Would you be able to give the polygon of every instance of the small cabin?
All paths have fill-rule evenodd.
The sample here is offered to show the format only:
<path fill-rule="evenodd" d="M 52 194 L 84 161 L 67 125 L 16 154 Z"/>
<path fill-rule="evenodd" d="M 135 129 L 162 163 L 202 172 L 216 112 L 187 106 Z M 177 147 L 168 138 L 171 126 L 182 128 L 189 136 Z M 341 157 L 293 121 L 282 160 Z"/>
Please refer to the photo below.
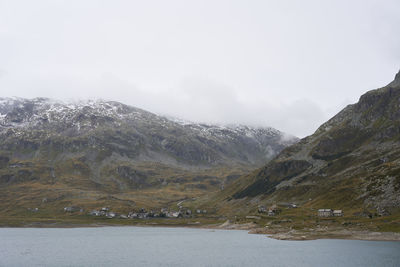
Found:
<path fill-rule="evenodd" d="M 318 212 L 318 216 L 321 217 L 329 217 L 333 216 L 333 210 L 331 209 L 319 209 Z"/>
<path fill-rule="evenodd" d="M 276 214 L 276 210 L 274 209 L 269 209 L 268 212 L 268 216 L 275 216 Z"/>
<path fill-rule="evenodd" d="M 137 218 L 142 219 L 144 219 L 148 217 L 148 213 L 138 213 L 137 216 Z"/>
<path fill-rule="evenodd" d="M 161 208 L 160 211 L 162 213 L 167 213 L 168 212 L 168 208 Z"/>
<path fill-rule="evenodd" d="M 107 218 L 115 218 L 117 214 L 113 212 L 108 212 L 106 215 Z"/>
<path fill-rule="evenodd" d="M 277 204 L 276 206 L 275 204 L 271 206 L 268 210 L 268 216 L 274 216 L 279 214 L 281 210 L 279 208 L 278 210 Z"/>
<path fill-rule="evenodd" d="M 130 212 L 128 215 L 129 218 L 137 218 L 138 217 L 138 213 L 134 212 Z"/>
<path fill-rule="evenodd" d="M 266 207 L 264 206 L 258 206 L 258 213 L 266 213 L 267 211 Z"/>
<path fill-rule="evenodd" d="M 173 218 L 177 218 L 182 215 L 181 214 L 180 212 L 179 212 L 172 212 L 172 214 L 171 214 Z"/>
<path fill-rule="evenodd" d="M 343 215 L 343 211 L 341 210 L 334 210 L 333 212 L 333 216 L 338 217 L 342 217 Z"/>
<path fill-rule="evenodd" d="M 96 210 L 92 210 L 89 214 L 89 215 L 94 216 L 100 216 L 101 215 L 100 211 Z"/>

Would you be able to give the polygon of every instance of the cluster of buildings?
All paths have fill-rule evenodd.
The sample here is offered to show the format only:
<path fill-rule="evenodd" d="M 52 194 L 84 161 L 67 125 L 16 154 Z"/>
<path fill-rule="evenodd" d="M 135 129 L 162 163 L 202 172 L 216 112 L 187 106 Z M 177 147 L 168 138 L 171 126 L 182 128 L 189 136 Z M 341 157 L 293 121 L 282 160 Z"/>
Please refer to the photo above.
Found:
<path fill-rule="evenodd" d="M 104 207 L 99 210 L 91 210 L 93 211 L 89 212 L 89 215 L 96 216 L 104 216 L 108 218 L 115 218 L 117 215 L 118 214 L 112 211 L 107 207 Z"/>
<path fill-rule="evenodd" d="M 324 209 L 323 209 L 319 209 L 318 212 L 318 216 L 321 217 L 339 217 L 343 216 L 343 211 L 341 210 Z"/>
<path fill-rule="evenodd" d="M 343 216 L 343 212 L 342 210 L 324 209 L 319 209 L 318 212 L 318 217 L 341 217 Z M 258 213 L 265 213 L 269 215 L 267 216 L 273 216 L 277 215 L 282 211 L 275 205 L 273 205 L 267 209 L 265 206 L 260 206 L 262 205 L 258 206 Z M 283 206 L 286 206 L 288 208 L 297 208 L 297 205 L 292 203 L 288 203 Z M 281 207 L 283 205 L 282 203 Z"/>
<path fill-rule="evenodd" d="M 278 208 L 277 205 L 274 204 L 269 208 L 268 209 L 264 206 L 258 206 L 258 213 L 267 213 L 269 217 L 270 216 L 273 216 L 278 215 L 281 211 L 282 210 Z M 297 208 L 297 205 L 292 203 L 288 203 L 290 204 L 284 205 L 288 208 Z"/>
<path fill-rule="evenodd" d="M 180 207 L 179 211 L 168 210 L 167 208 L 163 208 L 158 211 L 152 211 L 154 210 L 146 211 L 143 207 L 137 211 L 132 211 L 127 214 L 119 214 L 110 210 L 108 207 L 104 207 L 99 210 L 92 210 L 88 215 L 95 216 L 104 216 L 108 218 L 136 219 L 155 218 L 189 218 L 193 216 L 192 210 Z M 322 209 L 318 209 L 318 217 L 339 217 L 343 216 L 343 210 Z M 258 208 L 258 213 L 265 213 L 269 216 L 274 216 L 278 215 L 282 211 L 275 205 L 273 205 L 267 209 L 266 207 L 259 205 Z M 68 206 L 64 208 L 64 212 L 81 212 L 85 211 L 82 208 L 74 206 Z M 196 209 L 195 212 L 198 215 L 207 213 L 207 210 Z M 297 208 L 297 204 L 289 204 L 287 208 Z M 39 208 L 31 209 L 30 207 L 29 211 L 37 212 Z"/>
<path fill-rule="evenodd" d="M 189 209 L 181 209 L 178 211 L 171 211 L 166 208 L 163 208 L 159 211 L 155 211 L 151 210 L 147 211 L 146 209 L 142 208 L 137 211 L 132 211 L 127 214 L 119 214 L 112 211 L 107 207 L 104 207 L 99 210 L 93 210 L 88 214 L 94 216 L 104 216 L 108 218 L 136 219 L 157 218 L 188 218 L 192 217 L 192 211 Z M 198 214 L 204 214 L 208 212 L 205 210 L 201 210 L 197 209 L 196 212 Z"/>
<path fill-rule="evenodd" d="M 280 210 L 278 209 L 276 205 L 274 205 L 267 209 L 265 206 L 259 206 L 258 209 L 258 213 L 267 213 L 269 217 L 270 216 L 274 216 L 278 214 L 279 214 Z"/>

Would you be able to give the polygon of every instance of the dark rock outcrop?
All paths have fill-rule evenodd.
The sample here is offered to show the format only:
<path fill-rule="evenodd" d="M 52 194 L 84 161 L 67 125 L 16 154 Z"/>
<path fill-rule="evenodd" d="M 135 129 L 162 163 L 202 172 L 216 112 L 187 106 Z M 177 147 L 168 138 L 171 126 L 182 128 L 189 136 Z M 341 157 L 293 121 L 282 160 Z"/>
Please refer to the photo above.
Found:
<path fill-rule="evenodd" d="M 260 195 L 267 196 L 271 199 L 286 201 L 295 200 L 306 202 L 310 199 L 317 202 L 343 201 L 339 205 L 347 205 L 351 202 L 355 205 L 372 206 L 379 209 L 400 208 L 400 71 L 394 81 L 385 87 L 370 91 L 361 96 L 359 102 L 348 106 L 327 122 L 320 126 L 314 134 L 285 149 L 274 159 L 256 173 L 256 181 L 233 194 L 234 198 L 252 197 Z"/>

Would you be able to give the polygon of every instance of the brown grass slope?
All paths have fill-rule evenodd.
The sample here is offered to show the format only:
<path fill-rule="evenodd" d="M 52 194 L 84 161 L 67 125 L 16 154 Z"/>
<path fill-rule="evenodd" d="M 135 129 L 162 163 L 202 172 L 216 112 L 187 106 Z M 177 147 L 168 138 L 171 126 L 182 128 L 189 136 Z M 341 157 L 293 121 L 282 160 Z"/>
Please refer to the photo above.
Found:
<path fill-rule="evenodd" d="M 342 209 L 345 213 L 345 218 L 356 220 L 365 217 L 372 217 L 379 222 L 386 221 L 381 228 L 400 231 L 400 85 L 400 71 L 393 82 L 382 88 L 370 91 L 360 97 L 359 102 L 348 106 L 327 122 L 320 126 L 315 133 L 286 148 L 275 158 L 260 169 L 248 175 L 241 178 L 224 190 L 216 195 L 203 200 L 203 206 L 215 206 L 220 212 L 231 215 L 244 216 L 248 214 L 256 214 L 258 205 L 270 206 L 275 203 L 283 209 L 282 215 L 292 219 L 296 218 L 305 221 L 316 220 L 316 209 L 323 208 Z M 296 209 L 285 209 L 287 203 L 295 203 L 300 207 Z"/>
<path fill-rule="evenodd" d="M 85 216 L 90 210 L 107 206 L 116 212 L 124 213 L 142 208 L 157 210 L 162 207 L 170 207 L 175 210 L 177 202 L 202 196 L 219 190 L 242 175 L 251 171 L 288 144 L 298 139 L 282 140 L 282 133 L 272 128 L 255 128 L 244 126 L 223 126 L 181 123 L 117 102 L 102 101 L 68 104 L 43 98 L 29 99 L 14 98 L 10 99 L 0 98 L 0 221 L 17 221 L 45 219 L 65 220 L 63 208 L 67 206 L 76 206 L 84 209 L 83 213 L 74 215 Z"/>

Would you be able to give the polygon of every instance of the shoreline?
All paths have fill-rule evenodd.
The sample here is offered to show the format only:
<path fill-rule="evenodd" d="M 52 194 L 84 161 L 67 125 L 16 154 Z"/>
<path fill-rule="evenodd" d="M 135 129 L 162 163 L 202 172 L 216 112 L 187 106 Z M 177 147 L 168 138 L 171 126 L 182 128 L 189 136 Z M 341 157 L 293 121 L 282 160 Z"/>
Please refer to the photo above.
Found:
<path fill-rule="evenodd" d="M 263 228 L 253 223 L 243 224 L 245 225 L 235 224 L 228 221 L 221 225 L 220 224 L 220 229 L 244 230 L 248 230 L 250 234 L 263 234 L 270 238 L 278 240 L 298 241 L 302 241 L 322 239 L 336 239 L 353 240 L 376 241 L 400 241 L 400 233 L 392 232 L 376 232 L 372 231 L 355 229 L 335 228 L 329 230 L 327 229 L 299 230 L 284 228 L 277 229 Z M 247 225 L 248 229 L 244 229 Z"/>
<path fill-rule="evenodd" d="M 248 234 L 256 234 L 265 235 L 266 237 L 278 240 L 295 241 L 305 241 L 323 239 L 354 240 L 373 241 L 400 241 L 400 233 L 392 232 L 377 232 L 365 230 L 349 229 L 340 228 L 342 229 L 323 230 L 319 229 L 314 231 L 299 230 L 280 228 L 282 229 L 273 229 L 263 228 L 254 223 L 237 224 L 226 221 L 225 223 L 219 224 L 201 224 L 197 223 L 189 224 L 163 224 L 155 223 L 124 225 L 104 223 L 92 223 L 88 224 L 80 223 L 76 224 L 60 223 L 52 223 L 34 222 L 21 226 L 0 226 L 0 228 L 81 228 L 104 227 L 154 227 L 177 228 L 191 228 L 217 230 L 237 230 L 248 231 Z"/>

